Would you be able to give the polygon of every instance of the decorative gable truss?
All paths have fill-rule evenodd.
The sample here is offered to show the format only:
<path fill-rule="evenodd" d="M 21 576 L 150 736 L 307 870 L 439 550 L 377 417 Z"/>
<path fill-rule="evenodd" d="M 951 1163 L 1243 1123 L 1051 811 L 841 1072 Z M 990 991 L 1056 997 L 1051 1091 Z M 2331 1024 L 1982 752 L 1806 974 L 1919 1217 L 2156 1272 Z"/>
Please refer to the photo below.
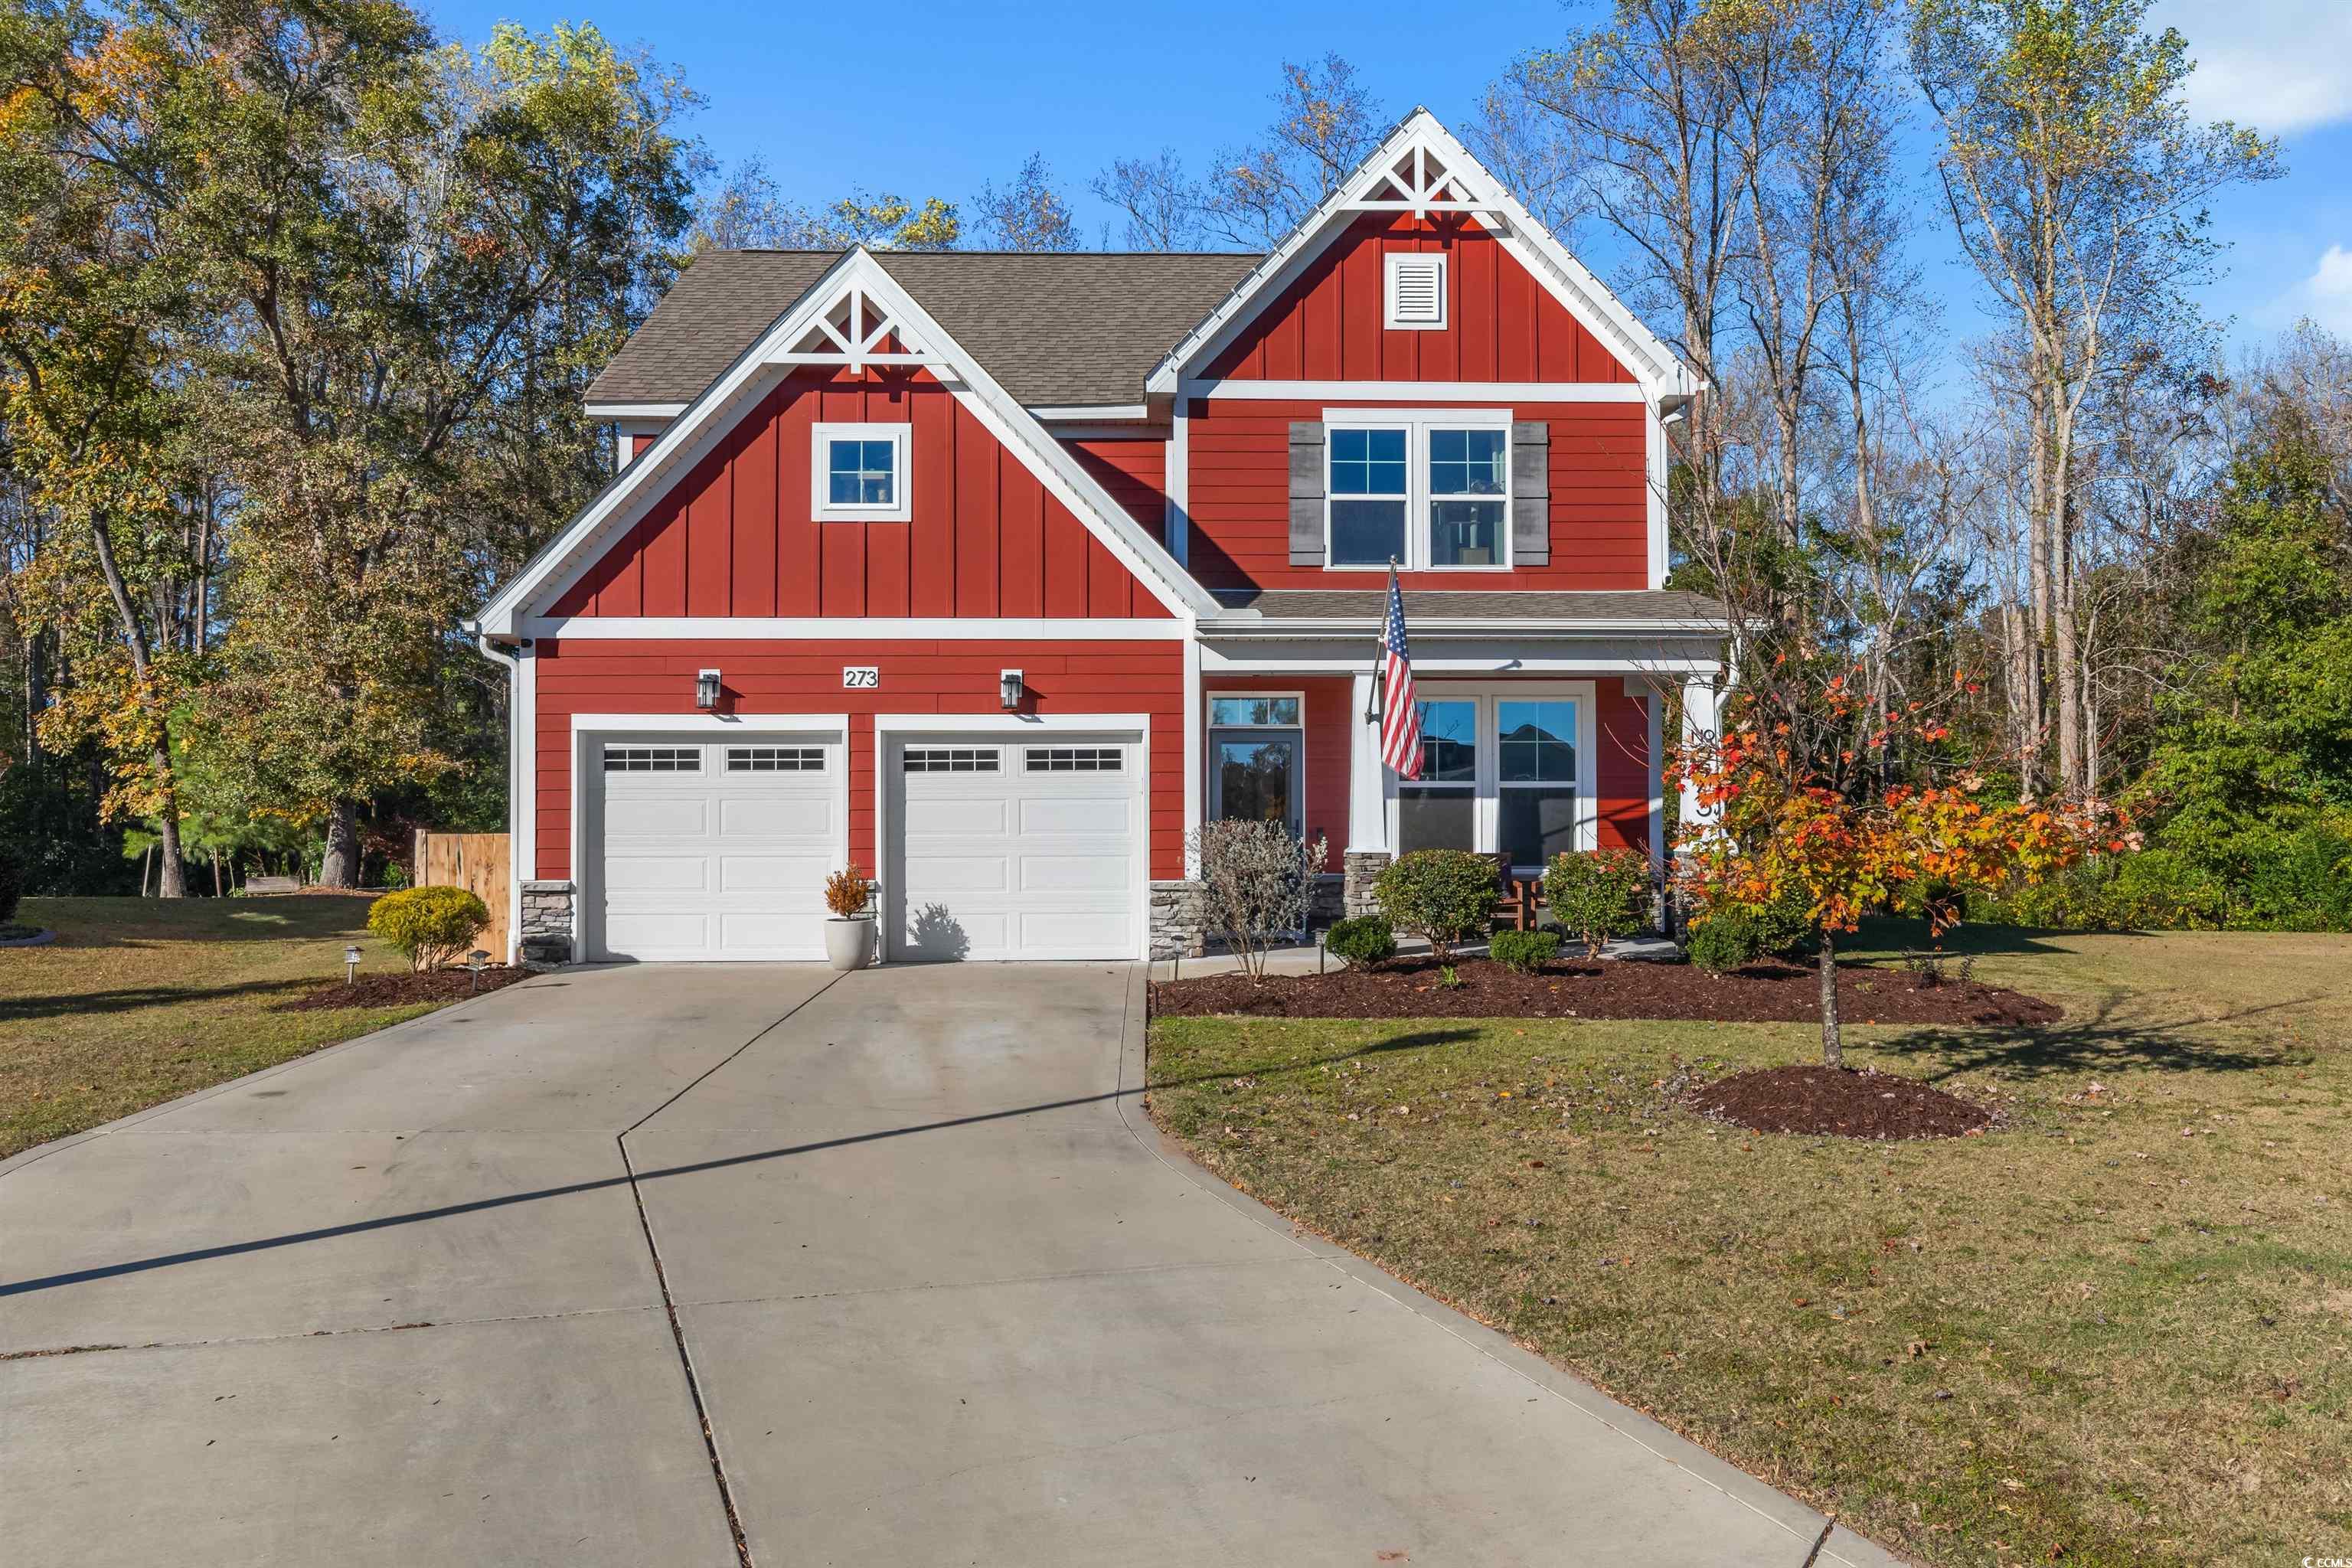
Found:
<path fill-rule="evenodd" d="M 1218 613 L 1218 603 L 906 290 L 862 246 L 845 255 L 723 373 L 489 602 L 475 628 L 484 639 L 505 640 L 527 634 L 524 624 L 556 602 L 678 481 L 715 451 L 734 424 L 785 376 L 802 368 L 832 368 L 857 375 L 871 368 L 920 368 L 944 385 L 1175 617 L 1189 618 Z"/>
<path fill-rule="evenodd" d="M 1699 378 L 1571 254 L 1424 108 L 1409 113 L 1357 171 L 1246 275 L 1222 304 L 1163 358 L 1148 380 L 1147 392 L 1155 398 L 1174 398 L 1243 331 L 1257 310 L 1275 300 L 1361 214 L 1463 215 L 1489 231 L 1591 332 L 1621 358 L 1654 406 L 1668 411 L 1701 390 Z"/>

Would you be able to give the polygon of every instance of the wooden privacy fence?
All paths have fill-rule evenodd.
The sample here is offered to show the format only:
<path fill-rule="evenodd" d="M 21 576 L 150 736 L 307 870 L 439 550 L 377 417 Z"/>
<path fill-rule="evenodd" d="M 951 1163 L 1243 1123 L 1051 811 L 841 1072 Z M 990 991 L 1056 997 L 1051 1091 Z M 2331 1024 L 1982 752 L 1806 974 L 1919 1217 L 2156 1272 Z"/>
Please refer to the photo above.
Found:
<path fill-rule="evenodd" d="M 467 889 L 481 898 L 490 912 L 490 922 L 477 942 L 491 954 L 494 963 L 506 963 L 509 949 L 509 896 L 510 865 L 509 836 L 503 833 L 456 834 L 418 830 L 415 835 L 415 878 L 416 885 L 453 886 Z"/>

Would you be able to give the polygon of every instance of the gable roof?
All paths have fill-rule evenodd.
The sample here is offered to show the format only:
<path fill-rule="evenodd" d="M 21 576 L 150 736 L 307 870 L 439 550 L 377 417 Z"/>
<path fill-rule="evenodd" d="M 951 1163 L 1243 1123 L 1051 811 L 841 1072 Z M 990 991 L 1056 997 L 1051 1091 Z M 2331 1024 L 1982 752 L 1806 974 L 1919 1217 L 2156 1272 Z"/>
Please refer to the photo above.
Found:
<path fill-rule="evenodd" d="M 1700 391 L 1700 377 L 1589 270 L 1424 107 L 1410 111 L 1345 182 L 1255 265 L 1152 369 L 1147 385 L 1153 395 L 1174 395 L 1186 373 L 1213 360 L 1255 311 L 1275 300 L 1323 249 L 1347 229 L 1353 216 L 1365 211 L 1466 211 L 1491 231 L 1555 298 L 1622 362 L 1652 400 L 1675 400 Z"/>
<path fill-rule="evenodd" d="M 840 254 L 810 288 L 700 389 L 690 404 L 486 605 L 474 629 L 482 637 L 513 635 L 519 621 L 556 598 L 679 479 L 718 447 L 748 403 L 754 403 L 798 365 L 919 364 L 929 368 L 1155 598 L 1179 617 L 1217 613 L 1217 601 L 1077 463 L 1076 459 L 863 247 Z M 842 315 L 847 334 L 832 321 Z"/>
<path fill-rule="evenodd" d="M 1260 258 L 1234 253 L 881 252 L 871 257 L 1022 405 L 1037 408 L 1141 404 L 1146 376 L 1167 351 L 1226 297 Z M 589 410 L 681 405 L 694 399 L 847 253 L 813 250 L 715 250 L 697 258 L 587 390 Z"/>

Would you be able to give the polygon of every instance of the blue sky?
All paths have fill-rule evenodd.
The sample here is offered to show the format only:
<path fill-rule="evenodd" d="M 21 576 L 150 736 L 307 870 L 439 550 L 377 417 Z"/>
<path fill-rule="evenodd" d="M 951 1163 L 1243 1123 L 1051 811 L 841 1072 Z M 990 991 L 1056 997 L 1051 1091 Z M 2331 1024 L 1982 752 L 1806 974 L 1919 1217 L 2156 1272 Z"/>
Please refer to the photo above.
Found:
<path fill-rule="evenodd" d="M 558 18 L 593 21 L 618 43 L 644 43 L 708 99 L 692 127 L 723 163 L 757 152 L 793 199 L 818 204 L 854 187 L 962 201 L 1041 151 L 1092 236 L 1108 215 L 1084 192 L 1087 179 L 1115 156 L 1173 146 L 1195 167 L 1219 146 L 1252 138 L 1267 120 L 1277 62 L 1336 50 L 1349 59 L 1391 114 L 1423 102 L 1452 124 L 1468 121 L 1483 86 L 1518 51 L 1556 41 L 1584 10 L 1549 0 L 1486 0 L 1474 9 L 1360 0 L 1346 5 L 1196 0 L 1181 6 L 1000 3 L 725 6 L 679 0 L 446 0 L 429 8 L 445 34 L 476 43 L 501 18 L 543 28 Z M 2207 116 L 2233 118 L 2284 138 L 2289 176 L 2216 204 L 2217 228 L 2234 241 L 2225 279 L 2206 291 L 2208 313 L 2234 320 L 2239 341 L 2265 338 L 2306 313 L 2352 336 L 2352 0 L 2158 0 L 2157 19 L 2182 29 L 2200 62 L 2191 102 Z M 1928 279 L 1947 298 L 1947 326 L 1962 337 L 1979 331 L 1971 280 L 1953 266 L 1929 195 L 1924 135 L 1915 174 Z M 1611 271 L 1604 245 L 1571 236 L 1599 271 Z"/>

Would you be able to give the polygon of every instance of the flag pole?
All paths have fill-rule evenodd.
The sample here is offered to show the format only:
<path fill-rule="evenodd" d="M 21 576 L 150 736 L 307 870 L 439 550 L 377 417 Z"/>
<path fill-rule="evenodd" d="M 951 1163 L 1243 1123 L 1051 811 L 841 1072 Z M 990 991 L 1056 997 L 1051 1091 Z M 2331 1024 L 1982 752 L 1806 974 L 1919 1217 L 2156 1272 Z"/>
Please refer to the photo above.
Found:
<path fill-rule="evenodd" d="M 1370 705 L 1363 716 L 1364 723 L 1378 724 L 1382 718 L 1385 680 L 1384 667 L 1385 638 L 1376 631 L 1375 650 L 1370 691 Z M 1397 560 L 1392 554 L 1389 559 L 1391 593 L 1396 589 Z M 1386 626 L 1385 599 L 1380 625 Z"/>

